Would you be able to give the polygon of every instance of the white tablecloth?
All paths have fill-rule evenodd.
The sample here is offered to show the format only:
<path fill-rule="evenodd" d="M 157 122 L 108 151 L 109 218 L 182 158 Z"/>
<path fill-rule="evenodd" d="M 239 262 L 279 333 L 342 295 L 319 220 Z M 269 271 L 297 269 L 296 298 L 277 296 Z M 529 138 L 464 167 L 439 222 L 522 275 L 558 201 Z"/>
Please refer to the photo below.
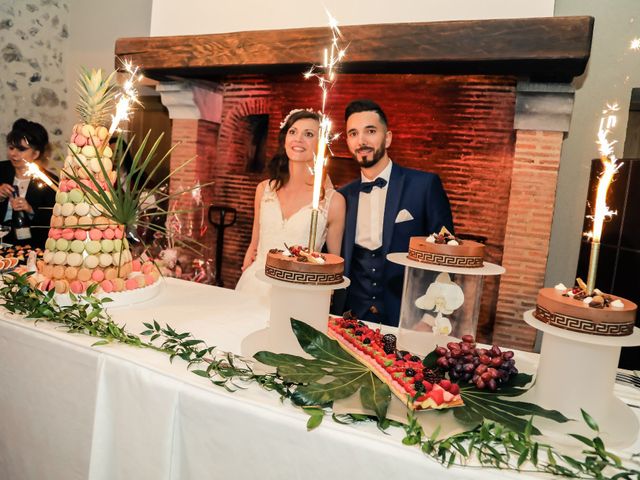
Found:
<path fill-rule="evenodd" d="M 396 429 L 389 435 L 381 434 L 373 424 L 348 426 L 337 424 L 328 417 L 317 430 L 306 432 L 307 414 L 279 400 L 278 395 L 253 387 L 232 394 L 187 371 L 185 362 L 177 358 L 172 365 L 165 354 L 116 344 L 91 348 L 96 339 L 64 332 L 50 323 L 25 321 L 3 314 L 0 319 L 0 480 L 147 479 L 244 478 L 283 479 L 330 479 L 347 478 L 423 480 L 431 475 L 455 479 L 493 478 L 498 472 L 482 469 L 443 468 L 413 448 L 401 445 L 402 432 Z M 141 322 L 154 320 L 192 334 L 225 350 L 239 352 L 241 340 L 246 334 L 263 327 L 269 314 L 248 297 L 229 290 L 168 279 L 159 298 L 136 306 L 111 311 L 113 317 L 135 334 L 145 330 Z"/>

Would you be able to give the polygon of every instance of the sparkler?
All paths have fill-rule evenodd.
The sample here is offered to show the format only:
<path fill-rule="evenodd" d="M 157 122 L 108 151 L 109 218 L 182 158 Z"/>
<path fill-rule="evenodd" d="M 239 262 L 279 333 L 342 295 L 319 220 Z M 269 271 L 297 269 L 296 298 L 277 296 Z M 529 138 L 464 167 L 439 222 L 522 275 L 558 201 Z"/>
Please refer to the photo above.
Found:
<path fill-rule="evenodd" d="M 130 110 L 132 104 L 139 104 L 137 97 L 138 93 L 136 87 L 136 82 L 142 80 L 142 75 L 138 75 L 138 67 L 133 65 L 130 61 L 122 61 L 123 67 L 128 74 L 128 78 L 124 83 L 122 87 L 122 92 L 117 96 L 118 100 L 116 106 L 116 110 L 115 115 L 112 116 L 112 122 L 109 131 L 109 137 L 111 137 L 118 127 L 121 122 L 129 118 Z"/>
<path fill-rule="evenodd" d="M 52 189 L 57 192 L 58 190 L 57 186 L 53 182 L 48 176 L 41 171 L 37 164 L 25 160 L 27 167 L 25 174 L 33 178 L 37 178 Z"/>
<path fill-rule="evenodd" d="M 606 203 L 607 192 L 615 175 L 623 164 L 619 163 L 613 151 L 616 140 L 609 140 L 608 136 L 612 129 L 616 126 L 617 118 L 615 114 L 619 109 L 618 104 L 608 105 L 601 118 L 598 133 L 598 138 L 597 142 L 603 169 L 598 182 L 594 214 L 590 217 L 593 221 L 593 228 L 585 235 L 592 240 L 587 281 L 588 293 L 594 292 L 601 237 L 604 221 L 617 213 L 610 210 Z"/>
<path fill-rule="evenodd" d="M 630 43 L 630 49 L 635 51 L 639 51 L 640 49 L 640 38 L 634 38 Z"/>
<path fill-rule="evenodd" d="M 336 20 L 327 12 L 329 19 L 329 24 L 332 34 L 331 46 L 324 49 L 323 56 L 324 60 L 321 67 L 313 66 L 304 74 L 304 79 L 317 78 L 322 94 L 322 107 L 320 113 L 320 127 L 318 147 L 315 155 L 313 172 L 314 176 L 312 204 L 312 214 L 308 247 L 310 252 L 314 252 L 317 229 L 317 222 L 324 172 L 328 158 L 326 154 L 330 147 L 331 142 L 339 136 L 331 134 L 332 122 L 325 112 L 329 92 L 336 79 L 336 71 L 337 67 L 345 55 L 346 47 L 342 48 L 339 41 L 342 37 Z"/>

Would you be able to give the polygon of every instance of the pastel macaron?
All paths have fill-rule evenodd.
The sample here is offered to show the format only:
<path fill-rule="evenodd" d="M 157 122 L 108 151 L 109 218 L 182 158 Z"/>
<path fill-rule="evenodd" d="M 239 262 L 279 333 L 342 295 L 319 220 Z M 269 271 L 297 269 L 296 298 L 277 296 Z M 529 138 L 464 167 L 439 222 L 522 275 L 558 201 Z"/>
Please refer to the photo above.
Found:
<path fill-rule="evenodd" d="M 72 240 L 75 238 L 75 234 L 73 229 L 69 228 L 66 228 L 62 230 L 62 234 L 61 235 L 63 239 L 68 240 Z"/>
<path fill-rule="evenodd" d="M 109 293 L 113 292 L 115 288 L 114 285 L 111 280 L 103 280 L 100 284 L 101 287 L 105 293 Z"/>
<path fill-rule="evenodd" d="M 72 252 L 67 255 L 67 264 L 71 266 L 78 267 L 80 267 L 83 263 L 83 258 L 81 254 L 76 252 Z"/>
<path fill-rule="evenodd" d="M 78 280 L 73 280 L 75 281 L 70 282 L 69 287 L 72 292 L 76 294 L 81 294 L 84 290 L 84 285 L 82 281 Z"/>
<path fill-rule="evenodd" d="M 89 281 L 91 277 L 92 272 L 90 269 L 86 268 L 83 267 L 78 270 L 78 280 L 83 281 L 81 282 Z"/>
<path fill-rule="evenodd" d="M 92 273 L 92 277 L 91 275 L 92 280 L 98 283 L 102 282 L 105 279 L 105 275 L 103 271 L 101 270 L 94 270 Z"/>
<path fill-rule="evenodd" d="M 96 228 L 91 228 L 91 230 L 89 232 L 89 236 L 91 240 L 97 240 L 95 241 L 101 240 L 103 235 L 102 231 Z"/>
<path fill-rule="evenodd" d="M 90 209 L 90 205 L 87 203 L 82 202 L 84 203 L 80 203 L 76 204 L 74 211 L 76 215 L 77 215 L 81 217 L 86 216 L 88 216 Z"/>
<path fill-rule="evenodd" d="M 57 265 L 61 265 L 65 263 L 67 256 L 66 252 L 62 251 L 55 251 L 53 259 L 53 263 Z"/>
<path fill-rule="evenodd" d="M 96 255 L 88 255 L 84 260 L 84 264 L 88 269 L 92 269 L 96 268 L 99 264 L 99 257 Z"/>

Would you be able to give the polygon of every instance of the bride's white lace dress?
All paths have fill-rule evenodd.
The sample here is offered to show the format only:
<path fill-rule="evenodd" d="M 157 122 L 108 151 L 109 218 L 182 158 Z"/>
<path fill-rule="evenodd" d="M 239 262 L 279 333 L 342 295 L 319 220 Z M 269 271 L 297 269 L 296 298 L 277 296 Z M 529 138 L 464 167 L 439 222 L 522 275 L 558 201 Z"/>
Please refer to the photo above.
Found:
<path fill-rule="evenodd" d="M 284 244 L 291 245 L 308 245 L 312 208 L 311 204 L 306 205 L 287 218 L 284 218 L 277 194 L 267 182 L 260 204 L 260 220 L 259 240 L 256 259 L 243 273 L 236 286 L 236 290 L 248 293 L 258 299 L 265 305 L 269 305 L 270 285 L 256 277 L 256 272 L 263 271 L 268 251 L 275 248 L 284 249 Z M 331 199 L 336 190 L 327 188 L 324 199 L 320 205 L 318 217 L 316 241 L 315 247 L 318 252 L 326 242 L 328 212 Z"/>

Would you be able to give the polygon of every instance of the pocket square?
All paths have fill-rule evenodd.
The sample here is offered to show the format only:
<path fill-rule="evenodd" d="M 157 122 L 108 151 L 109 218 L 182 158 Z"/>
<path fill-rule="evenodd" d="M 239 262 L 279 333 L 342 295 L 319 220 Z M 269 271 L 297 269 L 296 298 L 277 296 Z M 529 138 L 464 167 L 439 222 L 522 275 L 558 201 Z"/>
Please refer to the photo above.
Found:
<path fill-rule="evenodd" d="M 408 221 L 415 219 L 414 218 L 408 210 L 404 209 L 398 213 L 398 214 L 395 220 L 395 223 L 400 223 Z"/>

